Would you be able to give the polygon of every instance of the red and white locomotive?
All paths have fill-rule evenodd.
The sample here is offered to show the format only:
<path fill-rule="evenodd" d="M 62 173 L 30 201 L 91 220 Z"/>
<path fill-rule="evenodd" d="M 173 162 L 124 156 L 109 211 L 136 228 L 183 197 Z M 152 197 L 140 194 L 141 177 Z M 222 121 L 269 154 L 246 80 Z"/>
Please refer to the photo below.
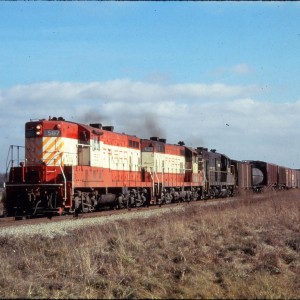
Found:
<path fill-rule="evenodd" d="M 93 211 L 105 206 L 116 207 L 128 207 L 175 202 L 179 200 L 191 200 L 203 198 L 208 196 L 204 165 L 204 161 L 197 150 L 187 147 L 182 143 L 178 145 L 167 144 L 166 140 L 155 137 L 148 139 L 142 139 L 132 135 L 114 132 L 113 126 L 103 126 L 99 123 L 87 125 L 66 121 L 61 117 L 57 117 L 27 122 L 25 126 L 25 159 L 14 167 L 12 158 L 10 168 L 9 177 L 6 183 L 6 215 L 25 215 L 75 213 Z M 217 188 L 212 185 L 211 190 Z"/>

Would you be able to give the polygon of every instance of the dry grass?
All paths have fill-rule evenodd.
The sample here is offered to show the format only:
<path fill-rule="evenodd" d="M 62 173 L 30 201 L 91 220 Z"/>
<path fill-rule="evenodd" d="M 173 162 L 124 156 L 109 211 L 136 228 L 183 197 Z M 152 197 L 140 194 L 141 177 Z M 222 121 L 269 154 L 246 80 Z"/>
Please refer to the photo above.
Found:
<path fill-rule="evenodd" d="M 7 238 L 0 238 L 0 298 L 183 298 L 246 298 L 291 299 L 300 298 L 300 202 L 299 191 L 290 192 L 270 193 L 259 198 L 243 194 L 243 200 L 238 203 L 203 208 L 191 206 L 184 212 L 145 219 L 121 221 L 74 231 L 68 236 L 58 236 L 52 239 L 39 237 L 33 239 Z"/>

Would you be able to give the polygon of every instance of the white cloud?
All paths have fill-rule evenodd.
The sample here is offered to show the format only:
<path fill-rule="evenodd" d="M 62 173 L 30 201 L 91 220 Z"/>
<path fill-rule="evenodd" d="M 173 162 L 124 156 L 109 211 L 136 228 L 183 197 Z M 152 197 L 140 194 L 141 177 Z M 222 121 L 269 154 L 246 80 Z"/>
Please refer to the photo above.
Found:
<path fill-rule="evenodd" d="M 156 134 L 172 143 L 176 143 L 180 140 L 184 140 L 187 145 L 195 147 L 200 146 L 215 148 L 233 158 L 240 159 L 259 159 L 300 168 L 300 158 L 298 153 L 299 143 L 295 137 L 300 126 L 300 102 L 275 104 L 268 102 L 260 102 L 255 99 L 256 86 L 233 86 L 217 83 L 211 85 L 199 83 L 165 85 L 156 83 L 148 83 L 123 79 L 103 82 L 79 83 L 69 83 L 49 82 L 15 86 L 10 88 L 0 90 L 0 99 L 2 108 L 0 112 L 0 123 L 1 129 L 0 142 L 2 146 L 0 150 L 0 171 L 4 172 L 8 148 L 10 144 L 24 144 L 24 123 L 31 119 L 45 118 L 49 116 L 62 116 L 68 120 L 89 123 L 97 122 L 115 126 L 115 131 L 124 132 L 146 138 Z"/>
<path fill-rule="evenodd" d="M 238 64 L 232 67 L 232 71 L 235 73 L 240 74 L 248 74 L 252 72 L 252 69 L 247 64 L 243 63 L 239 64 Z"/>
<path fill-rule="evenodd" d="M 170 89 L 174 94 L 174 95 L 178 97 L 191 98 L 205 98 L 203 99 L 212 98 L 223 98 L 221 99 L 232 97 L 237 97 L 245 95 L 255 91 L 259 87 L 253 86 L 231 86 L 219 83 L 215 83 L 210 85 L 206 84 L 178 84 L 170 87 Z"/>
<path fill-rule="evenodd" d="M 217 83 L 213 84 L 189 83 L 185 84 L 163 85 L 152 83 L 147 83 L 125 79 L 119 79 L 103 82 L 81 83 L 70 83 L 48 82 L 38 84 L 24 85 L 20 85 L 0 91 L 4 100 L 14 101 L 16 103 L 22 103 L 26 98 L 26 102 L 35 103 L 45 102 L 51 99 L 54 103 L 58 103 L 62 104 L 61 100 L 69 102 L 76 102 L 82 100 L 88 101 L 89 100 L 118 101 L 125 101 L 135 102 L 139 100 L 159 102 L 163 99 L 173 99 L 190 98 L 194 99 L 201 98 L 205 98 L 222 97 L 220 98 L 243 96 L 255 91 L 259 88 L 253 85 L 245 86 L 233 86 Z"/>
<path fill-rule="evenodd" d="M 225 77 L 229 75 L 235 74 L 240 75 L 247 75 L 253 72 L 254 70 L 253 68 L 246 63 L 241 63 L 231 66 L 221 66 L 216 69 L 211 71 L 210 73 L 213 77 L 220 78 Z"/>

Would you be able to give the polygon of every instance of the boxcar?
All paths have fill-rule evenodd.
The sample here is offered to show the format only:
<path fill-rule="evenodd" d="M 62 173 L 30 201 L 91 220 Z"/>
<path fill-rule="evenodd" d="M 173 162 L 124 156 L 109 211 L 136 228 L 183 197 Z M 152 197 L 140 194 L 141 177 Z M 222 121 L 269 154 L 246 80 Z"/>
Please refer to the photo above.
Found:
<path fill-rule="evenodd" d="M 231 163 L 233 168 L 233 172 L 235 175 L 235 185 L 240 189 L 250 189 L 252 186 L 252 166 L 249 162 L 243 161 L 232 160 Z"/>
<path fill-rule="evenodd" d="M 266 188 L 276 188 L 278 185 L 278 165 L 262 161 L 250 161 L 250 162 L 252 166 L 252 171 L 253 189 L 257 191 L 260 191 Z"/>

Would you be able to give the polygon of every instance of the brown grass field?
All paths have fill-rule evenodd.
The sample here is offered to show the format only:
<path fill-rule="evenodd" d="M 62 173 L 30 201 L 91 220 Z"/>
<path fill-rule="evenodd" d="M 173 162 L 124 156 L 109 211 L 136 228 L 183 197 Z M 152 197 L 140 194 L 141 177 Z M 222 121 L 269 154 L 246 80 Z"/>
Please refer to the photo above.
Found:
<path fill-rule="evenodd" d="M 267 193 L 260 197 L 245 194 L 240 201 L 221 205 L 206 207 L 191 205 L 183 212 L 145 219 L 123 220 L 73 231 L 67 236 L 57 236 L 53 238 L 38 236 L 30 238 L 0 237 L 0 298 L 61 298 L 65 299 L 116 298 L 148 298 L 159 299 L 163 298 L 232 299 L 300 299 L 300 191 L 295 190 L 287 192 Z"/>

